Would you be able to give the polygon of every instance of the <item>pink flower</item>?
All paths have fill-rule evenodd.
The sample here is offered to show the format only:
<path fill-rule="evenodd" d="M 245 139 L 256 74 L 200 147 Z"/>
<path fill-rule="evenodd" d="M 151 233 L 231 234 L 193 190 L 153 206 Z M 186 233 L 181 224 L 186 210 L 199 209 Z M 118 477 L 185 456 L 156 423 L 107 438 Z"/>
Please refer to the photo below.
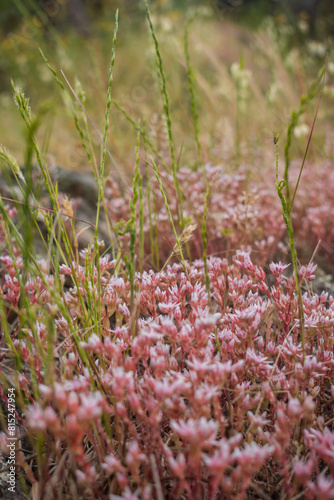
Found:
<path fill-rule="evenodd" d="M 311 263 L 306 266 L 301 266 L 298 273 L 300 278 L 301 279 L 305 279 L 309 281 L 311 281 L 315 279 L 315 275 L 314 272 L 318 266 Z"/>
<path fill-rule="evenodd" d="M 185 441 L 195 445 L 199 448 L 205 448 L 213 446 L 215 441 L 218 430 L 218 423 L 212 420 L 208 420 L 204 417 L 202 417 L 198 420 L 190 419 L 188 421 L 180 420 L 178 422 L 172 421 L 170 425 L 174 432 L 179 436 Z"/>
<path fill-rule="evenodd" d="M 287 409 L 287 414 L 291 417 L 298 417 L 302 418 L 302 406 L 297 398 L 291 398 L 289 401 Z"/>
<path fill-rule="evenodd" d="M 275 277 L 278 277 L 282 275 L 285 270 L 286 269 L 291 265 L 289 264 L 283 264 L 282 262 L 276 263 L 276 264 L 272 262 L 269 267 L 270 267 L 270 270 Z"/>
<path fill-rule="evenodd" d="M 116 472 L 122 473 L 125 472 L 125 469 L 118 458 L 114 455 L 110 454 L 105 457 L 104 462 L 101 467 L 110 475 L 115 473 Z"/>
<path fill-rule="evenodd" d="M 67 394 L 65 389 L 64 386 L 56 382 L 54 386 L 54 398 L 57 405 L 60 410 L 65 410 L 67 401 Z"/>
<path fill-rule="evenodd" d="M 221 479 L 225 470 L 233 463 L 233 460 L 231 450 L 231 442 L 225 439 L 221 439 L 221 440 L 217 442 L 217 448 L 212 456 L 203 455 L 203 460 L 210 473 L 213 477 L 217 477 Z"/>
<path fill-rule="evenodd" d="M 247 473 L 248 477 L 252 474 L 257 470 L 260 469 L 272 453 L 273 449 L 271 446 L 264 445 L 263 447 L 258 445 L 254 442 L 250 444 L 246 443 L 243 449 L 237 448 L 233 452 L 232 456 L 238 465 L 239 467 L 236 471 L 240 475 Z"/>
<path fill-rule="evenodd" d="M 320 474 L 317 478 L 315 483 L 308 481 L 307 486 L 314 495 L 317 500 L 334 500 L 334 479 Z"/>
<path fill-rule="evenodd" d="M 64 264 L 60 266 L 59 270 L 61 275 L 72 275 L 72 269 L 68 266 Z"/>
<path fill-rule="evenodd" d="M 88 342 L 81 342 L 81 345 L 87 350 L 97 353 L 102 351 L 103 349 L 103 344 L 100 338 L 94 333 L 88 338 Z"/>
<path fill-rule="evenodd" d="M 78 410 L 77 415 L 78 421 L 85 421 L 99 419 L 102 413 L 102 411 L 105 407 L 105 403 L 102 394 L 98 392 L 94 392 L 87 395 L 81 394 L 80 397 L 80 406 Z"/>
<path fill-rule="evenodd" d="M 183 453 L 178 453 L 176 459 L 174 459 L 172 455 L 168 457 L 168 463 L 170 468 L 172 472 L 178 479 L 183 480 L 185 476 L 187 467 L 187 463 L 185 457 Z"/>
<path fill-rule="evenodd" d="M 44 384 L 39 384 L 39 389 L 40 393 L 44 398 L 46 400 L 50 400 L 52 397 L 53 392 L 52 387 L 47 386 Z"/>
<path fill-rule="evenodd" d="M 304 461 L 298 460 L 296 461 L 293 466 L 293 470 L 295 475 L 302 484 L 309 480 L 309 479 L 312 475 L 313 469 L 315 464 L 313 459 L 310 459 L 306 462 L 302 462 Z"/>
<path fill-rule="evenodd" d="M 41 409 L 38 405 L 30 407 L 27 416 L 27 425 L 31 431 L 36 432 L 42 432 L 49 431 L 55 435 L 59 435 L 61 432 L 61 425 L 58 416 L 54 410 L 51 406 L 47 406 L 45 410 Z"/>
<path fill-rule="evenodd" d="M 71 391 L 68 395 L 67 404 L 68 411 L 72 413 L 76 414 L 79 408 L 79 398 L 77 394 L 75 392 Z"/>

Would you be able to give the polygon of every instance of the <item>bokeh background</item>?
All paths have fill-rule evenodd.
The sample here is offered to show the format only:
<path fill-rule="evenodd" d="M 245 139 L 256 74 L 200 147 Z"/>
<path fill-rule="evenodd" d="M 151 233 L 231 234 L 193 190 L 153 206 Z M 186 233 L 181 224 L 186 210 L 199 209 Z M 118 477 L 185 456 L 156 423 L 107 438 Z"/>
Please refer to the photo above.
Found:
<path fill-rule="evenodd" d="M 328 51 L 328 73 L 323 105 L 319 113 L 316 139 L 311 154 L 333 157 L 331 105 L 334 97 L 332 51 L 334 31 L 334 9 L 332 0 L 153 0 L 149 3 L 163 58 L 177 144 L 186 163 L 194 161 L 194 145 L 184 48 L 184 32 L 187 21 L 198 12 L 189 29 L 189 49 L 194 72 L 202 144 L 206 162 L 227 162 L 232 166 L 243 161 L 252 162 L 260 155 L 273 154 L 273 135 L 285 132 L 291 113 L 323 64 Z M 80 94 L 97 128 L 102 130 L 115 11 L 119 8 L 119 28 L 113 90 L 113 97 L 136 122 L 144 123 L 150 137 L 157 142 L 159 150 L 164 148 L 165 128 L 156 72 L 154 48 L 147 27 L 144 2 L 140 0 L 2 0 L 0 6 L 0 106 L 1 110 L 0 141 L 23 163 L 25 136 L 24 126 L 12 100 L 11 79 L 22 88 L 29 98 L 36 120 L 36 132 L 46 158 L 68 169 L 89 169 L 86 156 L 73 122 L 72 99 L 64 96 L 40 54 L 40 48 L 61 79 L 61 69 Z M 122 168 L 132 170 L 136 133 L 124 116 L 113 106 L 108 144 Z M 302 154 L 315 110 L 311 106 L 296 131 L 296 154 Z M 92 144 L 99 152 L 100 143 Z"/>

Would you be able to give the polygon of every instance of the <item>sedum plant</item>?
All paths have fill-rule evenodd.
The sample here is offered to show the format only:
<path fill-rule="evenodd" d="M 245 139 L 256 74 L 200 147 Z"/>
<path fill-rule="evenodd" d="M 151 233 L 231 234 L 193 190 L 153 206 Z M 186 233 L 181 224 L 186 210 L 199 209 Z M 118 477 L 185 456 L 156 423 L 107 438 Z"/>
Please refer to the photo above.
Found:
<path fill-rule="evenodd" d="M 243 166 L 231 173 L 203 162 L 187 30 L 185 41 L 186 63 L 199 170 L 182 167 L 176 162 L 168 97 L 160 50 L 148 9 L 148 19 L 155 46 L 169 141 L 170 158 L 160 158 L 145 131 L 145 126 L 128 117 L 138 132 L 132 188 L 120 185 L 112 178 L 104 179 L 117 25 L 116 18 L 99 175 L 95 172 L 99 188 L 98 211 L 104 207 L 115 239 L 109 249 L 99 238 L 99 216 L 95 220 L 93 240 L 87 248 L 78 248 L 74 207 L 68 199 L 61 209 L 57 186 L 53 184 L 35 137 L 32 117 L 25 95 L 14 85 L 15 98 L 29 130 L 30 173 L 34 150 L 53 208 L 45 209 L 32 199 L 31 180 L 25 178 L 14 158 L 2 147 L 0 158 L 14 172 L 25 200 L 8 206 L 5 197 L 0 197 L 0 370 L 2 478 L 8 469 L 8 396 L 15 387 L 15 455 L 16 487 L 29 498 L 134 500 L 296 498 L 331 500 L 334 488 L 334 433 L 333 429 L 334 391 L 334 299 L 329 292 L 313 290 L 316 266 L 307 251 L 320 247 L 319 238 L 329 246 L 334 242 L 331 221 L 334 210 L 330 181 L 333 177 L 333 165 L 329 162 L 318 172 L 316 182 L 311 182 L 313 173 L 307 168 L 297 196 L 291 199 L 276 178 L 284 213 L 272 189 L 274 177 L 263 170 L 254 179 Z M 35 252 L 32 233 L 27 232 L 27 221 L 33 223 L 43 240 L 45 255 Z M 298 185 L 299 171 L 289 160 L 289 145 L 286 149 L 285 189 L 289 189 L 288 172 Z M 90 163 L 95 163 L 74 107 L 75 121 Z M 286 257 L 289 241 L 294 273 L 290 275 Z M 90 123 L 78 91 L 74 95 Z M 293 249 L 297 248 L 304 262 L 299 266 Z M 42 215 L 46 229 L 45 238 L 39 221 Z M 328 252 L 326 263 L 333 263 L 332 253 Z M 292 234 L 292 223 L 299 221 Z"/>

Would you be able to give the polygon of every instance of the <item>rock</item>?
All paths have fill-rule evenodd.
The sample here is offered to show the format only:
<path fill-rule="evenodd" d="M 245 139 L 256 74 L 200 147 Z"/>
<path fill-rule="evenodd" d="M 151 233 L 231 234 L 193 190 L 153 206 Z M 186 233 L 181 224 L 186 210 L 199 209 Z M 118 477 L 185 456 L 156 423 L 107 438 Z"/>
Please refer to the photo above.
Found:
<path fill-rule="evenodd" d="M 92 173 L 73 171 L 56 166 L 50 168 L 50 175 L 54 185 L 58 182 L 58 191 L 60 195 L 60 201 L 65 199 L 64 195 L 66 195 L 72 203 L 74 210 L 74 216 L 80 220 L 75 220 L 75 231 L 78 236 L 78 241 L 79 249 L 86 248 L 94 236 L 94 227 L 84 222 L 95 225 L 98 196 L 98 187 Z M 39 171 L 34 169 L 33 174 L 34 195 L 37 199 L 30 198 L 31 204 L 47 208 L 52 208 L 50 200 Z M 23 202 L 23 196 L 18 186 L 14 184 L 15 180 L 12 178 L 13 184 L 5 178 L 4 174 L 0 174 L 0 194 L 8 198 L 13 198 Z M 100 210 L 99 233 L 99 239 L 105 241 L 106 246 L 111 245 L 111 239 L 105 217 L 104 210 Z M 36 233 L 36 242 L 38 245 L 38 250 L 45 254 L 45 249 L 43 245 L 38 244 L 38 236 Z M 43 223 L 41 223 L 42 232 L 46 237 L 46 229 Z M 24 168 L 22 171 L 24 177 Z"/>

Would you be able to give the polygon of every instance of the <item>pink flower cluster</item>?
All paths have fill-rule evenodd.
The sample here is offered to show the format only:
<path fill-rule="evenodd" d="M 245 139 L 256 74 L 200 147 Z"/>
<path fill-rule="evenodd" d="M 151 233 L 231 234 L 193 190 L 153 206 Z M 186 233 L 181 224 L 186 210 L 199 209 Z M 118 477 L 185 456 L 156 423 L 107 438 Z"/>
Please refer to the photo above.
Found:
<path fill-rule="evenodd" d="M 130 285 L 124 273 L 114 274 L 115 262 L 105 258 L 100 260 L 101 281 L 98 289 L 97 271 L 88 260 L 61 268 L 59 273 L 73 279 L 75 273 L 77 285 L 63 290 L 61 303 L 55 309 L 50 289 L 54 278 L 45 274 L 45 280 L 29 277 L 25 292 L 44 304 L 44 311 L 37 312 L 38 322 L 34 330 L 13 331 L 14 346 L 24 361 L 37 374 L 34 384 L 25 371 L 20 378 L 21 395 L 30 403 L 24 414 L 25 426 L 33 445 L 44 451 L 38 462 L 45 465 L 37 470 L 33 460 L 23 466 L 29 480 L 40 484 L 46 498 L 67 498 L 68 485 L 74 482 L 77 498 L 172 499 L 214 499 L 275 498 L 280 491 L 286 498 L 333 499 L 334 473 L 334 431 L 333 427 L 334 395 L 334 298 L 325 293 L 318 295 L 306 291 L 303 297 L 305 320 L 305 363 L 303 359 L 295 282 L 282 262 L 270 264 L 270 275 L 259 265 L 255 265 L 248 251 L 238 251 L 231 260 L 212 257 L 207 261 L 211 295 L 207 295 L 204 264 L 199 260 L 187 265 L 187 274 L 181 263 L 168 266 L 164 272 L 145 271 L 136 275 L 134 307 L 131 311 Z M 2 295 L 9 306 L 16 306 L 20 297 L 10 259 L 3 259 Z M 49 317 L 46 310 L 54 317 L 53 361 L 45 370 L 45 363 L 50 360 Z M 305 285 L 314 278 L 315 267 L 311 264 L 300 268 L 300 278 Z M 100 314 L 91 313 L 87 322 L 85 310 L 92 303 L 99 304 Z"/>
<path fill-rule="evenodd" d="M 184 167 L 179 170 L 178 177 L 183 197 L 183 217 L 196 223 L 200 222 L 197 234 L 189 244 L 192 258 L 200 258 L 202 254 L 200 228 L 204 210 L 204 199 L 207 181 L 210 183 L 210 195 L 208 201 L 207 231 L 208 235 L 208 254 L 224 256 L 239 249 L 253 252 L 253 260 L 262 265 L 268 264 L 273 259 L 286 259 L 288 248 L 287 232 L 282 216 L 282 208 L 275 189 L 275 171 L 274 166 L 257 169 L 256 174 L 251 170 L 242 167 L 236 172 L 232 173 L 221 167 L 205 165 L 205 180 L 200 169 L 196 171 Z M 334 183 L 333 163 L 327 162 L 321 165 L 305 166 L 301 182 L 292 212 L 296 239 L 300 258 L 308 262 L 320 240 L 320 246 L 315 259 L 326 271 L 334 262 L 334 231 L 332 222 L 334 215 L 334 205 L 331 185 Z M 155 224 L 154 211 L 157 217 L 159 254 L 162 264 L 166 260 L 174 243 L 174 238 L 161 194 L 156 180 L 152 180 L 151 187 L 155 194 L 155 206 L 151 197 L 150 207 L 145 199 L 144 206 L 146 255 L 150 255 L 150 231 Z M 116 183 L 110 180 L 106 192 L 107 205 L 110 219 L 113 224 L 130 218 L 128 199 L 123 197 Z M 176 221 L 179 208 L 172 175 L 161 169 L 160 173 L 173 217 Z M 301 164 L 291 163 L 291 189 L 295 186 Z"/>

